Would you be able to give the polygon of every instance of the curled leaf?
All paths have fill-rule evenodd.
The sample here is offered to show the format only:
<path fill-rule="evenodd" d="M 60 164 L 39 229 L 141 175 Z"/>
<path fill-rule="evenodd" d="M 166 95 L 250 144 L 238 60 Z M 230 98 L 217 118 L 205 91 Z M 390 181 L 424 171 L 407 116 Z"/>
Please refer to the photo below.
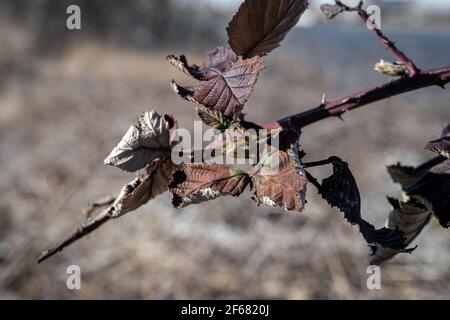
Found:
<path fill-rule="evenodd" d="M 404 166 L 399 163 L 395 164 L 397 165 L 392 165 L 387 167 L 389 173 L 392 179 L 395 183 L 399 183 L 403 189 L 406 189 L 415 183 L 416 183 L 417 179 L 425 172 L 417 172 L 415 167 L 408 166 Z"/>
<path fill-rule="evenodd" d="M 342 6 L 336 5 L 326 4 L 322 4 L 320 7 L 321 12 L 324 14 L 327 19 L 331 20 L 344 11 L 344 9 Z"/>
<path fill-rule="evenodd" d="M 136 209 L 145 204 L 152 199 L 168 190 L 167 186 L 170 180 L 171 174 L 175 167 L 168 157 L 154 159 L 150 164 L 145 167 L 144 174 L 138 177 L 123 187 L 119 195 L 110 208 L 111 217 L 116 218 Z"/>
<path fill-rule="evenodd" d="M 143 168 L 156 158 L 168 153 L 170 150 L 170 131 L 174 125 L 174 120 L 170 116 L 166 115 L 164 117 L 153 111 L 147 111 L 139 118 L 137 124 L 130 127 L 118 144 L 111 152 L 104 161 L 105 164 L 118 167 L 123 170 L 133 172 Z"/>
<path fill-rule="evenodd" d="M 393 198 L 388 198 L 389 203 L 393 206 L 386 222 L 386 227 L 392 229 L 400 229 L 404 234 L 406 238 L 406 244 L 410 244 L 428 223 L 431 217 L 431 213 L 427 209 L 421 202 L 416 199 L 407 197 L 405 195 L 401 201 Z M 377 265 L 391 258 L 398 253 L 398 251 L 379 247 L 372 247 L 371 264 Z"/>
<path fill-rule="evenodd" d="M 417 182 L 420 177 L 421 177 L 432 168 L 437 165 L 443 162 L 446 159 L 443 157 L 436 157 L 431 159 L 416 167 L 409 166 L 405 166 L 399 163 L 387 167 L 389 173 L 393 181 L 400 184 L 403 190 L 406 190 Z"/>
<path fill-rule="evenodd" d="M 355 180 L 349 168 L 347 163 L 336 157 L 331 157 L 330 160 L 333 165 L 333 174 L 329 177 L 323 180 L 320 190 L 322 196 L 332 207 L 336 207 L 344 213 L 344 217 L 350 224 L 358 226 L 361 233 L 368 243 L 375 246 L 379 246 L 395 250 L 404 250 L 406 246 L 405 238 L 402 232 L 397 229 L 393 229 L 385 228 L 377 229 L 361 217 L 361 200 L 359 190 Z"/>
<path fill-rule="evenodd" d="M 393 208 L 388 217 L 385 225 L 390 228 L 398 227 L 405 234 L 406 240 L 406 244 L 410 244 L 415 239 L 430 220 L 432 214 L 432 210 L 427 204 L 423 197 L 411 194 L 407 194 L 408 189 L 414 190 L 418 184 L 428 173 L 432 169 L 446 160 L 442 157 L 436 157 L 416 167 L 404 166 L 400 164 L 389 166 L 388 170 L 394 182 L 399 183 L 402 187 L 402 200 L 397 200 L 392 198 L 388 198 Z M 373 254 L 370 261 L 374 264 L 378 264 L 394 256 L 398 252 L 389 249 L 372 247 Z"/>
<path fill-rule="evenodd" d="M 230 46 L 236 54 L 243 56 L 243 58 L 250 58 L 256 56 L 263 56 L 277 48 L 286 35 L 297 23 L 309 4 L 308 0 L 246 0 L 240 7 L 230 22 L 227 28 Z"/>
<path fill-rule="evenodd" d="M 237 117 L 241 114 L 244 104 L 248 99 L 253 89 L 258 77 L 259 72 L 264 69 L 264 65 L 262 61 L 259 57 L 254 57 L 234 64 L 224 71 L 215 70 L 213 76 L 208 80 L 196 86 L 189 86 L 183 87 L 172 81 L 172 87 L 177 94 L 184 99 L 218 111 L 228 117 Z"/>
<path fill-rule="evenodd" d="M 443 227 L 448 228 L 450 220 L 450 158 L 432 168 L 418 180 L 416 184 L 407 189 L 407 194 L 411 197 L 417 198 L 422 201 L 437 218 Z"/>
<path fill-rule="evenodd" d="M 178 69 L 187 74 L 199 80 L 205 81 L 215 77 L 217 72 L 223 72 L 230 67 L 233 63 L 237 61 L 237 57 L 235 53 L 230 49 L 225 47 L 219 47 L 209 52 L 208 52 L 203 62 L 200 66 L 196 65 L 189 65 L 187 59 L 184 55 L 179 56 L 171 55 L 167 56 L 166 59 L 167 60 Z"/>
<path fill-rule="evenodd" d="M 260 203 L 271 206 L 277 206 L 289 211 L 293 210 L 301 212 L 304 209 L 306 201 L 307 178 L 299 157 L 298 147 L 296 143 L 288 152 L 279 150 L 268 154 L 255 168 L 252 174 L 252 179 L 255 189 L 254 194 L 252 198 L 259 204 Z"/>
<path fill-rule="evenodd" d="M 191 204 L 195 204 L 214 199 L 224 195 L 239 196 L 250 182 L 250 178 L 247 173 L 237 168 L 218 164 L 187 164 L 175 171 L 172 179 L 169 185 L 169 189 L 173 196 L 172 202 L 173 206 L 177 208 L 184 207 Z"/>

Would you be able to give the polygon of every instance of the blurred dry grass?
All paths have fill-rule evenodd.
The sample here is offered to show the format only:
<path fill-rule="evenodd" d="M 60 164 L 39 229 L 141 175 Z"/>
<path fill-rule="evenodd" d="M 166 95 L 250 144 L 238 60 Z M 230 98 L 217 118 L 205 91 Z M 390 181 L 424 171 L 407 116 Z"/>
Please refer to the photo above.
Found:
<path fill-rule="evenodd" d="M 327 207 L 310 187 L 307 210 L 301 214 L 289 214 L 277 209 L 257 207 L 244 197 L 237 199 L 224 198 L 182 210 L 172 210 L 167 193 L 135 212 L 110 223 L 45 263 L 36 266 L 35 259 L 41 250 L 68 234 L 83 220 L 80 208 L 104 195 L 116 191 L 133 177 L 116 169 L 103 166 L 101 162 L 132 122 L 147 108 L 176 115 L 180 125 L 190 128 L 194 118 L 193 105 L 180 100 L 170 89 L 169 79 L 184 77 L 164 62 L 165 52 L 153 54 L 101 44 L 91 41 L 77 43 L 56 58 L 35 57 L 31 54 L 26 33 L 2 27 L 0 65 L 0 259 L 0 298 L 63 298 L 67 299 L 130 298 L 160 299 L 171 298 L 278 298 L 296 299 L 450 298 L 450 239 L 448 233 L 433 222 L 418 239 L 419 246 L 413 255 L 400 255 L 382 268 L 382 290 L 369 291 L 366 287 L 367 247 L 357 231 L 344 222 L 340 213 Z M 305 129 L 302 142 L 310 160 L 335 154 L 348 161 L 360 185 L 364 215 L 380 227 L 389 209 L 385 196 L 398 194 L 398 188 L 390 182 L 384 166 L 400 160 L 411 163 L 418 163 L 429 156 L 422 148 L 427 139 L 435 137 L 444 123 L 448 122 L 449 93 L 435 88 L 385 101 L 345 116 L 345 123 L 333 118 Z M 350 87 L 344 92 L 337 92 L 335 87 L 343 79 L 309 65 L 285 49 L 281 49 L 269 61 L 246 108 L 248 119 L 263 123 L 314 106 L 324 92 L 329 92 L 331 98 L 363 88 Z M 66 267 L 72 264 L 80 265 L 82 272 L 82 291 L 71 291 L 66 288 Z M 365 73 L 361 71 L 360 86 L 365 86 Z M 371 75 L 378 82 L 382 76 Z"/>

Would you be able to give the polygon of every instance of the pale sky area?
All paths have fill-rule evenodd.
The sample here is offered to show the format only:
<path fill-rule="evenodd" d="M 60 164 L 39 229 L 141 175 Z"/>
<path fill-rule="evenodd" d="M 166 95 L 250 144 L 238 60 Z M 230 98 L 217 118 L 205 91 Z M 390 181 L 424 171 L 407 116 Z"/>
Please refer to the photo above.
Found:
<path fill-rule="evenodd" d="M 408 3 L 412 2 L 425 8 L 430 9 L 436 9 L 438 10 L 442 8 L 450 9 L 450 0 L 395 0 L 395 2 L 403 2 Z M 201 2 L 209 3 L 210 5 L 225 8 L 235 7 L 239 5 L 243 0 L 193 0 L 197 2 L 203 1 Z M 333 3 L 333 0 L 312 0 L 311 2 L 315 7 L 323 3 Z M 360 0 L 344 0 L 344 2 L 350 5 L 356 4 Z M 187 2 L 190 0 L 180 0 L 183 2 Z M 387 0 L 384 2 L 393 2 L 388 0 Z"/>
<path fill-rule="evenodd" d="M 414 6 L 415 10 L 420 10 L 430 12 L 450 12 L 450 0 L 385 0 L 378 3 L 403 3 Z M 202 3 L 216 9 L 223 10 L 233 10 L 237 8 L 243 0 L 176 0 L 180 3 L 190 3 L 195 2 L 196 5 Z M 313 14 L 307 11 L 302 17 L 298 26 L 301 27 L 309 27 L 315 25 L 318 19 L 317 14 Z M 311 6 L 314 10 L 318 10 L 319 6 L 324 3 L 334 3 L 334 0 L 310 0 Z M 359 3 L 359 0 L 341 0 L 348 5 L 355 5 Z M 364 2 L 368 3 L 371 1 L 366 1 Z"/>

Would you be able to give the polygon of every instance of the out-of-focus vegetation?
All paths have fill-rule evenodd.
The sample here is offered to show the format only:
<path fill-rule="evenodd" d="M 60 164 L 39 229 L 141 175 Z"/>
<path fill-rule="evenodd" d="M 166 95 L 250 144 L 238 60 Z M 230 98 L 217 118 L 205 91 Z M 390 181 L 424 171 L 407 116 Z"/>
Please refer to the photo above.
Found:
<path fill-rule="evenodd" d="M 0 298 L 358 298 L 450 298 L 450 240 L 447 232 L 435 224 L 429 225 L 417 241 L 418 249 L 411 255 L 400 255 L 382 268 L 382 290 L 370 291 L 366 286 L 367 248 L 357 231 L 341 220 L 340 213 L 321 202 L 310 187 L 306 212 L 292 215 L 277 209 L 259 208 L 244 197 L 237 199 L 225 198 L 180 210 L 171 209 L 169 195 L 161 196 L 136 212 L 112 222 L 42 265 L 35 265 L 35 259 L 42 249 L 65 236 L 84 219 L 80 209 L 100 197 L 119 190 L 131 176 L 102 164 L 104 158 L 133 121 L 146 109 L 175 114 L 180 126 L 191 128 L 195 118 L 193 105 L 180 99 L 171 90 L 169 80 L 183 76 L 163 60 L 167 54 L 184 52 L 195 61 L 200 61 L 200 53 L 225 42 L 225 27 L 232 14 L 193 2 L 146 1 L 92 1 L 21 0 L 0 2 L 0 252 Z M 382 225 L 389 209 L 385 195 L 398 195 L 400 189 L 390 181 L 384 166 L 399 161 L 416 165 L 431 155 L 422 148 L 449 120 L 449 91 L 433 88 L 384 101 L 345 116 L 345 122 L 333 118 L 306 129 L 301 140 L 311 160 L 335 154 L 349 163 L 360 185 L 364 216 L 378 226 Z M 377 60 L 390 58 L 381 46 L 361 26 L 338 28 L 340 20 L 331 25 L 294 30 L 272 56 L 266 59 L 268 68 L 263 71 L 246 109 L 251 110 L 249 120 L 262 123 L 315 106 L 325 91 L 331 100 L 387 79 L 371 69 Z M 432 67 L 450 63 L 450 34 L 414 33 L 400 27 L 391 35 L 421 66 Z M 68 31 L 65 26 L 66 6 L 75 2 L 82 8 L 82 31 Z M 66 288 L 66 267 L 72 264 L 80 265 L 82 273 L 82 291 L 71 291 Z"/>

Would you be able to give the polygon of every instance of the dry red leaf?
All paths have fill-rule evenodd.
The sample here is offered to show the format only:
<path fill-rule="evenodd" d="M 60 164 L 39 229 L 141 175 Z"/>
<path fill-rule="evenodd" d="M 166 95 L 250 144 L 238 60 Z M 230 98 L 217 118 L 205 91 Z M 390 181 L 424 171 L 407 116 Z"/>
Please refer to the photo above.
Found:
<path fill-rule="evenodd" d="M 236 54 L 243 56 L 243 58 L 250 58 L 256 56 L 263 56 L 279 46 L 279 43 L 284 39 L 286 35 L 298 22 L 303 12 L 304 12 L 310 3 L 306 0 L 246 0 L 241 6 L 230 22 L 227 28 L 230 46 Z"/>
<path fill-rule="evenodd" d="M 169 189 L 173 196 L 172 203 L 176 208 L 184 207 L 191 204 L 195 204 L 214 199 L 226 195 L 237 196 L 241 194 L 250 182 L 250 178 L 247 173 L 237 168 L 218 164 L 187 164 L 174 172 L 171 182 L 169 184 Z"/>
<path fill-rule="evenodd" d="M 166 59 L 167 60 L 178 69 L 187 74 L 199 80 L 205 81 L 215 77 L 218 71 L 223 72 L 229 68 L 233 63 L 237 61 L 237 57 L 235 53 L 230 49 L 225 47 L 219 47 L 209 52 L 208 52 L 203 62 L 200 66 L 196 65 L 189 65 L 189 64 L 185 55 L 178 56 L 172 55 L 167 56 Z"/>
<path fill-rule="evenodd" d="M 255 84 L 257 80 L 259 72 L 264 69 L 264 65 L 262 61 L 259 57 L 254 57 L 234 64 L 223 72 L 216 70 L 209 80 L 201 83 L 200 85 L 183 87 L 172 81 L 172 86 L 176 93 L 183 98 L 192 102 L 201 104 L 209 108 L 216 110 L 229 117 L 235 117 L 239 116 L 243 108 L 244 104 L 248 99 L 253 90 Z"/>
<path fill-rule="evenodd" d="M 305 197 L 306 197 L 307 179 L 300 161 L 297 147 L 294 147 L 287 151 L 277 151 L 268 155 L 254 170 L 252 174 L 252 179 L 255 189 L 253 199 L 258 202 L 271 206 L 278 206 L 289 211 L 293 210 L 301 212 L 304 208 L 306 202 Z"/>

